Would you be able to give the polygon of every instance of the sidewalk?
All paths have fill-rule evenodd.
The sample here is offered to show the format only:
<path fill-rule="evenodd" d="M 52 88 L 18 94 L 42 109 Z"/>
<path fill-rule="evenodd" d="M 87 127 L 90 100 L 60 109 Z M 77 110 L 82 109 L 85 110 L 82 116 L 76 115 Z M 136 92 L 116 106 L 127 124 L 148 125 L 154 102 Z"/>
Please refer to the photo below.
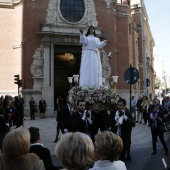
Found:
<path fill-rule="evenodd" d="M 162 161 L 162 158 L 165 158 L 166 163 L 168 158 L 164 156 L 164 151 L 162 145 L 158 139 L 157 148 L 157 154 L 153 156 L 149 154 L 152 152 L 152 148 L 151 135 L 150 128 L 140 124 L 136 124 L 132 131 L 132 141 L 131 152 L 132 160 L 131 162 L 127 162 L 126 165 L 128 170 L 163 170 L 164 168 Z M 37 118 L 34 120 L 30 120 L 30 118 L 26 118 L 24 122 L 25 127 L 29 128 L 30 126 L 34 126 L 39 128 L 40 129 L 41 141 L 44 145 L 46 147 L 50 149 L 52 158 L 54 165 L 60 165 L 60 162 L 55 155 L 54 151 L 55 147 L 54 138 L 55 140 L 57 121 L 56 123 L 55 118 L 47 118 L 43 119 Z M 170 135 L 169 133 L 165 135 L 165 138 L 170 148 Z"/>
<path fill-rule="evenodd" d="M 152 140 L 151 135 L 150 128 L 146 126 L 140 124 L 136 124 L 135 128 L 133 128 L 132 133 L 132 145 L 131 149 L 132 161 L 131 163 L 127 163 L 127 169 L 130 170 L 163 170 L 164 168 L 163 161 L 162 163 L 162 158 L 164 158 L 167 164 L 168 160 L 168 157 L 164 155 L 164 149 L 158 138 L 157 147 L 157 154 L 155 155 L 151 155 L 152 149 Z M 165 141 L 166 141 L 168 145 L 170 141 L 170 134 L 166 132 L 165 137 Z"/>

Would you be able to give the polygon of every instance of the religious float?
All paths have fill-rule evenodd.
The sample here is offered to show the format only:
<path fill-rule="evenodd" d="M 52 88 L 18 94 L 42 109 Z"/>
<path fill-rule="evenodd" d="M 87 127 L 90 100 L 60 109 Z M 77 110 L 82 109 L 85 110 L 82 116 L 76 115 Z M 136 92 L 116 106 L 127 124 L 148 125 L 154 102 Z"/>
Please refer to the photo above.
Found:
<path fill-rule="evenodd" d="M 115 105 L 118 99 L 118 97 L 116 91 L 116 87 L 118 76 L 112 76 L 113 80 L 113 82 L 111 82 L 111 86 L 113 86 L 112 88 L 107 86 L 90 88 L 88 87 L 80 87 L 78 84 L 78 76 L 80 75 L 72 75 L 74 76 L 68 78 L 69 80 L 70 85 L 69 98 L 70 103 L 73 108 L 76 109 L 76 105 L 78 100 L 84 100 L 86 103 L 87 110 L 88 109 L 92 111 L 97 112 L 101 111 L 105 109 L 109 110 L 115 108 Z M 74 83 L 75 81 L 74 87 L 71 86 L 73 77 L 74 78 Z"/>

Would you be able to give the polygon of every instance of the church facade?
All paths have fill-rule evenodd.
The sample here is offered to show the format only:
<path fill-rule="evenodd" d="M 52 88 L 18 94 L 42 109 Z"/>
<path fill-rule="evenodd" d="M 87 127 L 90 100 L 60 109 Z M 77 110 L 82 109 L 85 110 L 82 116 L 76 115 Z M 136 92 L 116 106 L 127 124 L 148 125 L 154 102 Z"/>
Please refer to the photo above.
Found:
<path fill-rule="evenodd" d="M 117 86 L 117 93 L 122 97 L 129 100 L 129 84 L 126 83 L 124 79 L 124 73 L 130 65 L 138 69 L 139 71 L 140 79 L 136 84 L 132 85 L 132 94 L 136 96 L 142 95 L 144 90 L 143 81 L 143 55 L 141 23 L 141 16 L 140 5 L 132 4 L 127 0 L 119 0 L 115 1 L 105 0 L 37 0 L 24 0 L 17 4 L 13 4 L 15 10 L 19 9 L 19 7 L 22 7 L 22 17 L 20 20 L 21 45 L 20 52 L 21 62 L 20 73 L 22 80 L 22 87 L 21 91 L 25 101 L 25 113 L 29 115 L 29 100 L 33 96 L 37 104 L 42 95 L 47 103 L 47 112 L 49 116 L 55 112 L 56 98 L 60 95 L 63 99 L 67 96 L 70 85 L 68 81 L 68 77 L 72 77 L 79 74 L 82 47 L 79 41 L 79 28 L 82 28 L 86 32 L 89 25 L 95 25 L 97 36 L 102 40 L 106 39 L 111 41 L 107 46 L 100 50 L 101 56 L 103 73 L 102 74 L 106 81 L 103 85 L 113 88 L 112 83 L 112 76 L 119 76 Z M 154 45 L 152 35 L 148 25 L 144 27 L 148 43 L 146 48 L 147 58 L 147 72 L 151 83 L 147 91 L 152 97 L 154 93 L 154 80 L 153 57 L 152 51 Z M 147 12 L 143 15 L 147 16 Z"/>

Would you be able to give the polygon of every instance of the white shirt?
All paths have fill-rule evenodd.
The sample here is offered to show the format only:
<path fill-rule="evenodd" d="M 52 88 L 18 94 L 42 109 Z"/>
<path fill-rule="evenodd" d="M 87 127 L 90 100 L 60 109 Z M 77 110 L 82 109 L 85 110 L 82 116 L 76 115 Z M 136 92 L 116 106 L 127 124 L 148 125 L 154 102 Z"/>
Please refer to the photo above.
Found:
<path fill-rule="evenodd" d="M 97 161 L 96 161 L 93 168 L 89 169 L 90 170 L 127 170 L 127 169 L 124 162 L 120 161 L 121 160 L 110 162 L 112 161 L 106 160 L 99 160 Z"/>

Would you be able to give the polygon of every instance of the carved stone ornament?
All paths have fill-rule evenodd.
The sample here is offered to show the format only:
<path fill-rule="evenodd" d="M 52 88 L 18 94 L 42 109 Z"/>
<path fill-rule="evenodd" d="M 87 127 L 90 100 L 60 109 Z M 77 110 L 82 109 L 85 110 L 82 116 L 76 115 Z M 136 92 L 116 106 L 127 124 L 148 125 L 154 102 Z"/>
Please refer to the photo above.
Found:
<path fill-rule="evenodd" d="M 107 4 L 107 8 L 110 8 L 110 3 L 111 5 L 112 0 L 105 0 L 106 4 Z"/>
<path fill-rule="evenodd" d="M 41 44 L 40 47 L 36 49 L 35 54 L 33 56 L 34 59 L 32 64 L 31 66 L 31 70 L 30 68 L 31 73 L 33 76 L 34 77 L 42 77 L 43 75 L 43 61 L 44 63 L 43 58 L 43 47 Z"/>
<path fill-rule="evenodd" d="M 95 5 L 93 0 L 87 0 L 87 18 L 89 27 L 90 25 L 94 25 L 92 26 L 96 27 L 98 26 L 98 22 L 96 18 L 96 14 L 97 15 L 95 11 L 97 11 L 95 9 Z"/>
<path fill-rule="evenodd" d="M 109 78 L 111 74 L 111 66 L 109 64 L 109 60 L 108 56 L 104 50 L 102 50 L 104 49 L 100 50 L 101 61 L 102 65 L 102 77 Z"/>
<path fill-rule="evenodd" d="M 70 22 L 66 21 L 63 17 L 60 11 L 60 4 L 61 0 L 49 0 L 48 8 L 47 11 L 46 24 L 55 25 L 70 25 Z M 86 11 L 84 17 L 77 23 L 83 24 L 87 26 L 88 25 L 94 25 L 95 27 L 98 26 L 98 22 L 96 18 L 95 5 L 93 0 L 84 0 L 85 8 L 86 8 L 85 11 Z M 74 24 L 78 24 L 76 23 L 71 23 Z"/>
<path fill-rule="evenodd" d="M 58 0 L 49 0 L 48 8 L 47 11 L 46 24 L 49 24 L 56 25 L 57 17 L 57 12 L 58 14 L 57 9 L 57 4 Z"/>
<path fill-rule="evenodd" d="M 3 0 L 0 0 L 0 6 L 4 7 L 2 6 L 6 7 L 10 7 L 15 5 L 21 3 L 22 0 L 5 0 L 7 1 Z"/>

